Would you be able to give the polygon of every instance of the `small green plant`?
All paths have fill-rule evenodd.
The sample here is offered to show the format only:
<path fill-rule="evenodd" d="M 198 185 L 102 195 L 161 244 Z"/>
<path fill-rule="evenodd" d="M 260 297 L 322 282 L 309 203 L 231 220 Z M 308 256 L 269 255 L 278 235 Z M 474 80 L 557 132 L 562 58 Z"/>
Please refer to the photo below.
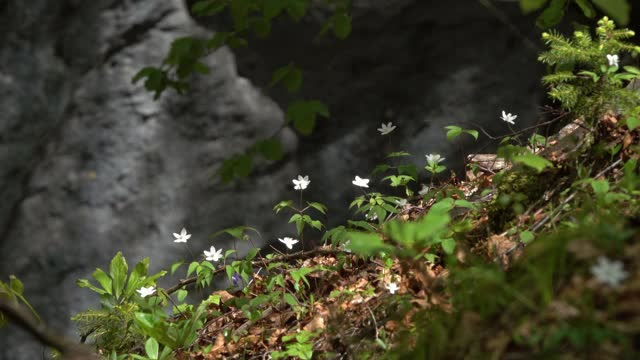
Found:
<path fill-rule="evenodd" d="M 637 107 L 640 100 L 640 93 L 628 90 L 624 88 L 628 82 L 637 79 L 640 75 L 640 69 L 630 66 L 623 66 L 625 71 L 619 73 L 621 56 L 626 53 L 636 56 L 640 53 L 640 47 L 623 41 L 635 35 L 633 31 L 626 29 L 616 29 L 614 22 L 605 17 L 598 21 L 595 38 L 586 30 L 576 30 L 571 38 L 567 38 L 555 31 L 544 32 L 542 37 L 551 49 L 539 55 L 539 60 L 551 67 L 552 73 L 543 77 L 543 83 L 550 88 L 549 94 L 551 98 L 560 102 L 563 108 L 585 118 L 588 122 L 593 123 L 608 111 L 620 111 L 637 117 Z"/>

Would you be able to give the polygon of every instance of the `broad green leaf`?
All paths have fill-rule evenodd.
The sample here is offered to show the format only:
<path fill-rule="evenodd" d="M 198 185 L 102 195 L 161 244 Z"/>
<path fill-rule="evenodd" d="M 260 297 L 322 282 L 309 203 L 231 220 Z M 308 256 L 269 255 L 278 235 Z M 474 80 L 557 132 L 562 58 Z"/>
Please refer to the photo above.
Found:
<path fill-rule="evenodd" d="M 254 259 L 257 255 L 261 249 L 256 247 L 257 248 L 254 248 L 250 249 L 245 257 L 245 260 L 250 261 Z"/>
<path fill-rule="evenodd" d="M 593 18 L 596 16 L 596 12 L 593 6 L 589 0 L 575 0 L 576 4 L 580 7 L 584 15 L 588 18 Z"/>
<path fill-rule="evenodd" d="M 145 346 L 145 350 L 148 358 L 153 360 L 157 360 L 158 358 L 159 346 L 158 342 L 155 338 L 151 337 L 146 341 Z"/>
<path fill-rule="evenodd" d="M 374 255 L 382 251 L 392 253 L 395 248 L 383 242 L 379 235 L 375 234 L 351 231 L 347 235 L 350 241 L 349 248 L 355 253 L 365 256 L 369 256 Z"/>
<path fill-rule="evenodd" d="M 602 196 L 608 192 L 610 188 L 609 183 L 607 180 L 592 180 L 590 183 L 593 189 L 595 194 L 599 196 Z"/>
<path fill-rule="evenodd" d="M 261 154 L 268 160 L 276 161 L 282 159 L 284 153 L 282 145 L 280 141 L 276 139 L 266 139 L 257 143 L 256 147 Z"/>
<path fill-rule="evenodd" d="M 195 261 L 191 262 L 188 268 L 186 276 L 190 276 L 194 271 L 196 271 L 199 266 L 199 263 Z"/>
<path fill-rule="evenodd" d="M 527 244 L 534 240 L 535 236 L 531 231 L 526 230 L 526 231 L 521 232 L 520 237 L 520 241 L 525 244 Z"/>
<path fill-rule="evenodd" d="M 252 167 L 252 158 L 248 155 L 240 155 L 237 159 L 234 169 L 234 174 L 239 177 L 246 177 L 250 174 Z"/>
<path fill-rule="evenodd" d="M 324 205 L 318 202 L 307 202 L 307 204 L 320 212 L 326 215 L 327 207 Z"/>
<path fill-rule="evenodd" d="M 479 136 L 479 132 L 475 130 L 464 130 L 464 132 L 472 136 L 476 140 L 477 140 Z"/>
<path fill-rule="evenodd" d="M 626 26 L 629 22 L 631 8 L 629 2 L 626 0 L 592 0 L 593 4 L 600 8 L 603 12 L 610 16 L 615 20 L 618 25 Z"/>
<path fill-rule="evenodd" d="M 565 12 L 566 5 L 568 0 L 551 0 L 547 8 L 541 13 L 536 22 L 537 26 L 543 29 L 547 29 L 556 25 L 561 21 L 564 16 Z"/>
<path fill-rule="evenodd" d="M 351 31 L 351 18 L 345 13 L 339 13 L 334 16 L 333 21 L 333 31 L 336 36 L 341 39 L 345 39 L 349 35 Z"/>
<path fill-rule="evenodd" d="M 469 209 L 476 210 L 477 208 L 477 206 L 475 204 L 468 201 L 467 200 L 459 199 L 460 200 L 455 200 L 454 205 L 460 207 L 468 208 Z"/>
<path fill-rule="evenodd" d="M 451 255 L 454 252 L 456 244 L 455 240 L 451 238 L 447 238 L 442 240 L 441 245 L 444 251 L 447 255 Z"/>
<path fill-rule="evenodd" d="M 92 275 L 93 277 L 102 287 L 108 294 L 113 294 L 113 290 L 112 281 L 111 277 L 107 274 L 101 269 L 97 268 Z"/>
<path fill-rule="evenodd" d="M 183 261 L 178 261 L 174 263 L 171 266 L 170 270 L 170 274 L 173 275 L 178 268 L 183 264 Z"/>
<path fill-rule="evenodd" d="M 112 260 L 110 264 L 110 275 L 112 279 L 113 285 L 113 295 L 118 299 L 124 290 L 124 286 L 128 271 L 128 266 L 124 257 L 121 252 L 118 252 Z"/>
<path fill-rule="evenodd" d="M 540 9 L 546 4 L 548 0 L 520 0 L 520 7 L 523 13 L 529 13 Z"/>
<path fill-rule="evenodd" d="M 183 289 L 179 289 L 181 290 L 176 291 L 176 294 L 178 301 L 183 302 L 187 295 L 188 295 L 188 291 Z"/>
<path fill-rule="evenodd" d="M 639 126 L 640 126 L 640 117 L 628 117 L 626 120 L 626 124 L 629 130 L 633 130 Z"/>
<path fill-rule="evenodd" d="M 534 169 L 539 173 L 547 167 L 553 167 L 552 163 L 546 159 L 540 156 L 533 154 L 525 154 L 521 155 L 516 155 L 511 158 L 514 163 L 519 163 Z"/>
<path fill-rule="evenodd" d="M 628 72 L 636 75 L 640 75 L 640 69 L 636 68 L 638 67 L 630 66 L 623 66 L 624 70 Z"/>
<path fill-rule="evenodd" d="M 149 264 L 149 259 L 148 257 L 137 263 L 130 275 L 125 288 L 124 295 L 127 297 L 131 296 L 133 293 L 139 286 L 140 281 L 147 275 Z"/>
<path fill-rule="evenodd" d="M 459 136 L 462 132 L 462 128 L 457 126 L 447 126 L 444 128 L 448 130 L 447 131 L 446 136 L 448 141 L 452 141 Z"/>

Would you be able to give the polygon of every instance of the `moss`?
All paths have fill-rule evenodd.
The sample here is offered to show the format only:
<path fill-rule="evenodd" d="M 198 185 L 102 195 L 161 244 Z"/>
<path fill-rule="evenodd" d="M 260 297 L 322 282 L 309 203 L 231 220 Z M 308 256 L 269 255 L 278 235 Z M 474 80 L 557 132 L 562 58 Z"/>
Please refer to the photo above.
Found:
<path fill-rule="evenodd" d="M 534 170 L 524 167 L 516 167 L 499 173 L 492 179 L 497 191 L 493 201 L 488 206 L 489 225 L 496 232 L 500 232 L 504 230 L 507 224 L 513 220 L 518 215 L 525 211 L 527 207 L 540 198 L 548 187 L 549 182 L 553 180 L 553 174 L 550 170 L 539 174 Z"/>

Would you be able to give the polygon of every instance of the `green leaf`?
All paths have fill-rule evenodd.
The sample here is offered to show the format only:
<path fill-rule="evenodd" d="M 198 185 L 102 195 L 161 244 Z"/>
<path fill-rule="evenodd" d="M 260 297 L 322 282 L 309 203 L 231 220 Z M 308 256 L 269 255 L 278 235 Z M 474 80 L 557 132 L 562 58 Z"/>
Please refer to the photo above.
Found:
<path fill-rule="evenodd" d="M 179 289 L 181 290 L 177 290 L 176 293 L 178 301 L 183 302 L 187 295 L 188 295 L 188 291 L 183 289 Z"/>
<path fill-rule="evenodd" d="M 562 19 L 564 17 L 567 0 L 551 0 L 549 5 L 541 14 L 538 18 L 536 22 L 537 26 L 543 29 L 546 29 L 554 26 L 558 24 Z"/>
<path fill-rule="evenodd" d="M 107 293 L 111 295 L 113 294 L 112 280 L 110 276 L 107 274 L 101 269 L 97 268 L 92 275 L 94 279 L 98 282 Z"/>
<path fill-rule="evenodd" d="M 472 136 L 476 140 L 477 140 L 479 136 L 479 132 L 475 130 L 464 130 L 464 132 Z"/>
<path fill-rule="evenodd" d="M 391 158 L 400 157 L 411 156 L 411 154 L 405 151 L 399 151 L 397 152 L 393 152 L 387 155 L 386 158 Z"/>
<path fill-rule="evenodd" d="M 106 295 L 107 293 L 105 290 L 98 288 L 91 284 L 88 280 L 84 279 L 80 279 L 76 281 L 76 285 L 81 288 L 88 288 L 97 293 L 101 295 Z"/>
<path fill-rule="evenodd" d="M 535 236 L 531 231 L 526 230 L 526 231 L 521 232 L 520 237 L 520 241 L 525 244 L 527 244 L 534 240 Z"/>
<path fill-rule="evenodd" d="M 282 0 L 264 0 L 263 5 L 263 14 L 267 19 L 271 19 L 279 15 L 285 9 L 286 5 L 286 1 Z"/>
<path fill-rule="evenodd" d="M 521 155 L 514 155 L 511 160 L 515 163 L 520 163 L 524 165 L 535 169 L 539 173 L 547 167 L 553 167 L 552 163 L 546 159 L 540 156 L 533 154 L 525 154 Z"/>
<path fill-rule="evenodd" d="M 357 232 L 353 231 L 349 231 L 347 236 L 350 240 L 349 247 L 354 253 L 365 256 L 371 256 L 383 251 L 385 252 L 392 253 L 395 248 L 383 242 L 379 235 L 370 233 Z"/>
<path fill-rule="evenodd" d="M 282 145 L 280 141 L 276 139 L 266 139 L 257 143 L 256 146 L 257 150 L 268 160 L 276 161 L 282 159 L 284 153 Z"/>
<path fill-rule="evenodd" d="M 462 132 L 462 128 L 457 126 L 447 126 L 444 128 L 448 130 L 446 134 L 447 139 L 448 141 L 452 141 L 459 136 Z"/>
<path fill-rule="evenodd" d="M 324 205 L 318 202 L 307 202 L 307 204 L 320 212 L 326 215 L 327 207 Z"/>
<path fill-rule="evenodd" d="M 22 295 L 24 290 L 24 286 L 22 282 L 16 277 L 14 275 L 10 275 L 9 278 L 10 279 L 9 284 L 10 289 L 16 294 L 18 295 Z"/>
<path fill-rule="evenodd" d="M 329 112 L 327 107 L 321 102 L 314 100 L 310 101 L 296 101 L 290 104 L 287 110 L 287 121 L 293 121 L 294 128 L 304 135 L 309 135 L 314 130 L 317 114 L 326 118 L 329 118 Z"/>
<path fill-rule="evenodd" d="M 451 238 L 447 238 L 442 240 L 441 245 L 444 251 L 447 255 L 451 255 L 454 252 L 456 244 L 455 240 Z"/>
<path fill-rule="evenodd" d="M 341 39 L 345 39 L 350 33 L 352 28 L 351 23 L 351 18 L 345 13 L 338 13 L 333 18 L 333 31 L 336 36 Z"/>
<path fill-rule="evenodd" d="M 468 201 L 467 200 L 459 199 L 460 200 L 455 200 L 454 205 L 460 207 L 467 208 L 472 210 L 476 210 L 477 208 L 477 206 L 475 204 Z"/>
<path fill-rule="evenodd" d="M 291 63 L 287 65 L 279 68 L 273 73 L 271 82 L 269 86 L 273 86 L 279 82 L 283 82 L 285 86 L 289 92 L 293 93 L 298 91 L 302 83 L 303 79 L 302 71 L 296 67 Z"/>
<path fill-rule="evenodd" d="M 188 268 L 186 276 L 190 276 L 194 271 L 196 271 L 199 266 L 199 263 L 195 261 L 191 262 Z"/>
<path fill-rule="evenodd" d="M 520 7 L 523 13 L 529 13 L 540 9 L 546 4 L 548 0 L 520 0 Z"/>
<path fill-rule="evenodd" d="M 609 183 L 607 180 L 592 180 L 590 183 L 593 189 L 595 194 L 598 196 L 602 196 L 608 192 L 610 188 Z"/>
<path fill-rule="evenodd" d="M 629 22 L 631 8 L 629 2 L 626 0 L 592 0 L 593 3 L 598 7 L 605 13 L 613 18 L 619 25 L 626 26 Z"/>
<path fill-rule="evenodd" d="M 159 346 L 158 342 L 155 338 L 151 337 L 146 341 L 145 346 L 145 350 L 148 358 L 153 360 L 157 360 L 158 358 Z"/>
<path fill-rule="evenodd" d="M 296 22 L 302 19 L 306 13 L 308 4 L 308 0 L 287 0 L 288 4 L 286 10 L 290 17 Z"/>
<path fill-rule="evenodd" d="M 628 117 L 626 120 L 626 124 L 628 128 L 630 131 L 633 130 L 639 126 L 640 126 L 640 118 L 638 117 Z"/>
<path fill-rule="evenodd" d="M 254 248 L 250 249 L 245 257 L 245 260 L 250 261 L 254 259 L 257 255 L 261 249 L 256 247 L 257 248 Z"/>
<path fill-rule="evenodd" d="M 204 16 L 211 16 L 223 11 L 226 6 L 225 2 L 217 0 L 208 0 L 206 1 L 198 1 L 192 6 L 191 10 L 195 15 Z"/>
<path fill-rule="evenodd" d="M 596 12 L 594 8 L 591 3 L 587 0 L 575 0 L 576 4 L 580 7 L 584 15 L 588 18 L 593 18 L 596 16 Z"/>
<path fill-rule="evenodd" d="M 183 261 L 179 261 L 172 264 L 170 270 L 170 274 L 173 275 L 178 268 L 183 264 Z"/>
<path fill-rule="evenodd" d="M 124 290 L 124 286 L 128 271 L 128 266 L 121 252 L 118 252 L 112 260 L 110 264 L 110 275 L 112 279 L 113 285 L 113 295 L 118 299 Z"/>
<path fill-rule="evenodd" d="M 300 305 L 296 300 L 294 296 L 289 293 L 285 293 L 283 296 L 283 298 L 287 304 L 288 304 L 293 308 L 300 306 Z"/>

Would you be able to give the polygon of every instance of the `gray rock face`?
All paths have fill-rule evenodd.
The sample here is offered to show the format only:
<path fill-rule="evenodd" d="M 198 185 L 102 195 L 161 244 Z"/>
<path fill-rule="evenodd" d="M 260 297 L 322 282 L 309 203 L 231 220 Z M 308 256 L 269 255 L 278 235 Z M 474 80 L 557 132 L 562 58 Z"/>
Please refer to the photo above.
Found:
<path fill-rule="evenodd" d="M 196 255 L 212 243 L 208 235 L 225 227 L 244 224 L 260 229 L 266 242 L 294 232 L 294 228 L 270 210 L 277 201 L 295 197 L 290 180 L 299 174 L 311 176 L 308 198 L 328 204 L 331 224 L 343 221 L 349 201 L 358 194 L 350 183 L 355 175 L 365 176 L 387 151 L 404 149 L 415 154 L 414 162 L 424 164 L 425 153 L 438 152 L 453 160 L 462 152 L 444 141 L 443 125 L 477 123 L 498 134 L 508 130 L 498 118 L 501 109 L 520 114 L 518 125 L 533 122 L 541 96 L 538 84 L 540 68 L 520 37 L 475 2 L 432 2 L 416 0 L 355 1 L 353 34 L 348 40 L 338 41 L 329 36 L 313 43 L 317 24 L 326 13 L 316 9 L 301 25 L 279 22 L 269 40 L 252 41 L 251 49 L 235 53 L 223 48 L 207 59 L 214 71 L 212 76 L 194 77 L 192 92 L 186 97 L 167 92 L 157 101 L 140 86 L 131 85 L 131 78 L 141 67 L 160 64 L 173 38 L 189 34 L 208 34 L 220 24 L 195 24 L 180 0 L 10 1 L 0 6 L 0 196 L 0 277 L 16 274 L 26 285 L 25 294 L 47 322 L 73 335 L 69 317 L 98 303 L 89 291 L 75 287 L 76 278 L 89 278 L 95 267 L 105 268 L 118 249 L 123 251 L 130 265 L 149 255 L 153 272 L 191 254 L 170 235 L 185 226 L 193 236 L 188 245 Z M 286 129 L 280 132 L 288 154 L 280 164 L 259 163 L 254 177 L 231 185 L 221 185 L 214 175 L 223 159 L 246 150 L 254 141 L 273 134 L 283 123 L 283 108 L 292 97 L 274 88 L 267 96 L 260 88 L 268 84 L 272 70 L 292 60 L 306 72 L 301 97 L 327 101 L 333 114 L 329 121 L 320 120 L 318 132 L 305 139 Z M 0 359 L 40 359 L 43 350 L 13 327 L 0 329 Z M 393 121 L 399 128 L 384 138 L 376 131 L 382 121 Z M 212 244 L 229 249 L 230 243 L 217 239 Z M 514 21 L 521 19 L 515 6 L 510 13 Z"/>

